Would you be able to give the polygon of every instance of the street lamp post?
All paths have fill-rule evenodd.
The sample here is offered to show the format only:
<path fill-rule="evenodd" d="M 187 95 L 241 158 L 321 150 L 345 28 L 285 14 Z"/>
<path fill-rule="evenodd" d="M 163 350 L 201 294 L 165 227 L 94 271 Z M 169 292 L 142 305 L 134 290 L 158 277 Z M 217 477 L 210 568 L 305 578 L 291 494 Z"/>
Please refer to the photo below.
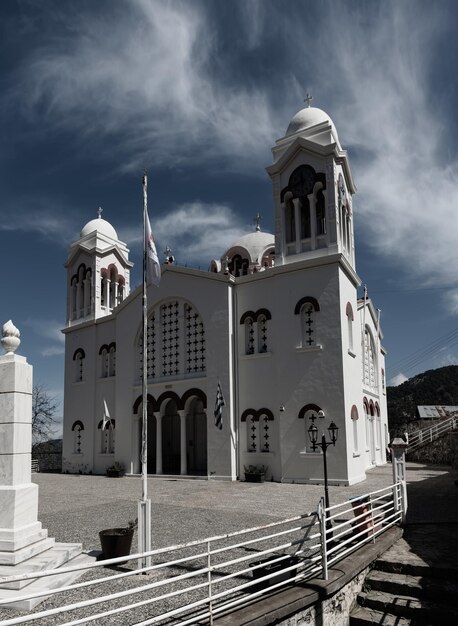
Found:
<path fill-rule="evenodd" d="M 338 428 L 333 421 L 328 428 L 328 430 L 330 441 L 327 441 L 324 431 L 322 434 L 321 442 L 318 441 L 318 429 L 314 422 L 317 418 L 317 416 L 313 414 L 310 418 L 312 423 L 308 431 L 309 436 L 311 443 L 312 450 L 315 451 L 319 448 L 321 448 L 323 453 L 324 479 L 325 499 L 325 507 L 328 509 L 330 505 L 329 500 L 327 464 L 327 448 L 331 445 L 335 446 L 338 435 Z M 330 520 L 327 518 L 326 525 L 328 530 L 330 530 L 332 526 Z M 320 418 L 324 418 L 324 412 L 320 411 L 318 414 Z"/>

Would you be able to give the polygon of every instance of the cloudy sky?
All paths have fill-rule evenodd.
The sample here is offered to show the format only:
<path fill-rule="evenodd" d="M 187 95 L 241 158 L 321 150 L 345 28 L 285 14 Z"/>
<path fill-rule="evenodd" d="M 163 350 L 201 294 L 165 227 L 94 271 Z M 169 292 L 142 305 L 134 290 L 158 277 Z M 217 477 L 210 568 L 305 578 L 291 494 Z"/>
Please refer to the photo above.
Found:
<path fill-rule="evenodd" d="M 60 400 L 62 392 L 66 281 L 64 266 L 68 247 L 100 207 L 132 251 L 134 285 L 139 283 L 142 207 L 141 172 L 149 169 L 149 212 L 160 251 L 169 244 L 178 262 L 206 269 L 211 258 L 218 257 L 233 239 L 253 229 L 253 219 L 258 210 L 263 216 L 262 230 L 272 230 L 272 195 L 265 167 L 271 163 L 270 150 L 310 91 L 314 105 L 326 110 L 336 124 L 343 147 L 348 150 L 358 193 L 354 200 L 358 272 L 381 313 L 388 359 L 388 379 L 397 382 L 424 370 L 458 362 L 458 221 L 457 86 L 458 10 L 455 1 L 403 0 L 169 0 L 4 0 L 0 5 L 0 257 L 2 272 L 0 324 L 11 318 L 22 332 L 21 351 L 34 366 L 35 378 Z"/>

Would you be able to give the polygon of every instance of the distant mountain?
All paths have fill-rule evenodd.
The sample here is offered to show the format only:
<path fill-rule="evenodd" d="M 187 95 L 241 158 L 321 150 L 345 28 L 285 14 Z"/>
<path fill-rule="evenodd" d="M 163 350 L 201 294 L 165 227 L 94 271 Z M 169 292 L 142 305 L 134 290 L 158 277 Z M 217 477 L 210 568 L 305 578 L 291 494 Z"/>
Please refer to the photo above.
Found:
<path fill-rule="evenodd" d="M 421 405 L 458 405 L 458 365 L 452 365 L 424 372 L 395 387 L 387 387 L 387 398 L 389 429 L 392 436 L 400 435 L 404 431 L 407 424 L 416 419 L 416 406 Z"/>

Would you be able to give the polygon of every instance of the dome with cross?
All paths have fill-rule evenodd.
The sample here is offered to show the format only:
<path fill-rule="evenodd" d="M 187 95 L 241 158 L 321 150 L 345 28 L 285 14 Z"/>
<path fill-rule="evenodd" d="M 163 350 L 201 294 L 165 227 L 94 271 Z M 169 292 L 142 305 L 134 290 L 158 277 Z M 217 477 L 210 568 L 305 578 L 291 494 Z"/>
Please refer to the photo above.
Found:
<path fill-rule="evenodd" d="M 330 123 L 335 132 L 335 127 L 331 119 L 326 112 L 321 109 L 315 107 L 307 106 L 296 113 L 291 120 L 286 131 L 286 136 L 289 136 L 316 126 L 325 122 Z"/>
<path fill-rule="evenodd" d="M 80 234 L 80 238 L 83 238 L 90 234 L 95 232 L 116 240 L 118 239 L 117 233 L 113 226 L 106 220 L 102 219 L 101 214 L 102 210 L 98 209 L 99 217 L 91 220 L 83 227 Z"/>

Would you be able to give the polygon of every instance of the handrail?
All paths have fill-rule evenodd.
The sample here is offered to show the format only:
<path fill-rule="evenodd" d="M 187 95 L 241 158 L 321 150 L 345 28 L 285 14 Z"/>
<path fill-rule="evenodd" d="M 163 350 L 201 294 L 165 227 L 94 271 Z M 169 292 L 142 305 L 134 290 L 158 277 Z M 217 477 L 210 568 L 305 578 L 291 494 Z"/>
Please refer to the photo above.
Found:
<path fill-rule="evenodd" d="M 59 589 L 28 593 L 26 588 L 22 589 L 16 601 L 53 595 L 62 600 L 62 606 L 56 606 L 27 615 L 16 616 L 2 621 L 2 626 L 30 623 L 70 612 L 78 612 L 69 621 L 59 622 L 62 626 L 75 626 L 118 614 L 130 614 L 130 623 L 139 626 L 159 624 L 171 619 L 182 626 L 203 622 L 211 625 L 217 616 L 253 602 L 267 593 L 297 582 L 320 576 L 326 579 L 330 567 L 367 543 L 375 541 L 378 536 L 393 525 L 401 522 L 404 504 L 402 482 L 355 498 L 352 503 L 347 502 L 326 508 L 322 498 L 316 511 L 259 526 L 157 549 L 142 553 L 86 564 L 1 578 L 1 584 L 36 579 L 63 573 L 92 571 L 97 568 L 133 561 L 149 556 L 156 560 L 151 566 L 97 578 L 73 583 Z M 65 605 L 67 593 L 108 584 L 110 589 Z M 127 585 L 130 578 L 144 572 L 156 573 L 155 579 L 139 577 Z M 139 618 L 136 611 L 148 605 L 149 619 Z M 0 606 L 7 604 L 12 600 L 1 600 Z M 127 581 L 117 590 L 123 580 Z M 173 597 L 173 608 L 169 604 Z M 164 557 L 168 560 L 157 561 Z"/>

